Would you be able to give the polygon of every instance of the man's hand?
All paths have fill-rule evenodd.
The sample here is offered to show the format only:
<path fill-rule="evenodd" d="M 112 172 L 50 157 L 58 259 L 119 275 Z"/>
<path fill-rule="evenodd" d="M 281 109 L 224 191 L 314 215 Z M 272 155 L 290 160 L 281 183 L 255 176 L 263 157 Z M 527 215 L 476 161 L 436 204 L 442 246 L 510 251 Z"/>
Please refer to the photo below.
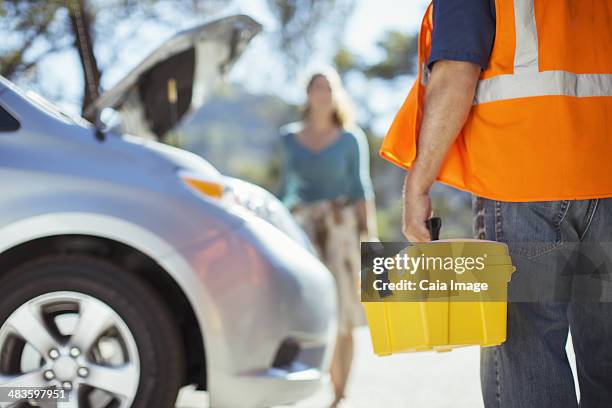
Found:
<path fill-rule="evenodd" d="M 409 242 L 426 242 L 431 240 L 430 233 L 426 226 L 425 221 L 432 216 L 431 200 L 427 189 L 420 188 L 414 183 L 414 179 L 411 180 L 410 174 L 406 174 L 403 192 L 402 230 L 402 232 Z"/>

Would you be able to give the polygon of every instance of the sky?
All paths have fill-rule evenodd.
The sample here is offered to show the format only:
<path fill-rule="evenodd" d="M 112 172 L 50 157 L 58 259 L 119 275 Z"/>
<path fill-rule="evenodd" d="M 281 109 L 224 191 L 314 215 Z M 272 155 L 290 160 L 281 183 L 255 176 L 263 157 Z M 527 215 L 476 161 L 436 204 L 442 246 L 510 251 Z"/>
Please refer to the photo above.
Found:
<path fill-rule="evenodd" d="M 418 30 L 421 21 L 426 8 L 429 1 L 419 0 L 360 0 L 352 17 L 345 35 L 345 42 L 353 49 L 364 54 L 372 54 L 376 53 L 375 46 L 376 39 L 380 37 L 384 32 L 390 29 L 396 29 L 402 31 L 414 32 Z"/>
<path fill-rule="evenodd" d="M 284 68 L 278 59 L 261 57 L 271 54 L 272 45 L 267 34 L 275 30 L 275 21 L 267 9 L 265 0 L 235 0 L 230 8 L 223 10 L 222 15 L 238 13 L 248 14 L 264 25 L 263 34 L 255 38 L 245 53 L 232 70 L 229 80 L 243 85 L 250 91 L 258 93 L 273 93 L 292 103 L 303 102 L 306 78 L 313 69 L 329 63 L 333 52 L 333 44 L 317 47 L 308 64 L 301 69 L 296 79 L 288 83 L 285 79 Z M 348 49 L 367 60 L 374 61 L 380 57 L 376 44 L 385 32 L 392 29 L 408 32 L 416 32 L 428 1 L 424 0 L 357 0 L 355 9 L 348 20 L 343 40 Z M 107 89 L 117 82 L 154 49 L 180 29 L 187 28 L 201 22 L 201 17 L 182 19 L 181 27 L 170 27 L 151 24 L 144 24 L 139 28 L 133 41 L 126 42 L 119 52 L 115 63 L 105 69 L 102 84 L 103 88 Z M 79 63 L 75 51 L 68 51 L 46 58 L 41 65 L 41 81 L 46 94 L 55 95 L 60 99 L 55 101 L 61 106 L 75 113 L 79 112 L 79 97 L 82 89 Z M 402 82 L 368 83 L 356 79 L 347 84 L 348 91 L 368 95 L 370 108 L 376 113 L 377 121 L 374 125 L 378 132 L 382 132 L 408 91 L 411 79 L 406 79 Z M 130 22 L 119 22 L 115 28 L 120 32 L 130 30 Z M 104 57 L 110 51 L 100 47 L 99 53 Z"/>

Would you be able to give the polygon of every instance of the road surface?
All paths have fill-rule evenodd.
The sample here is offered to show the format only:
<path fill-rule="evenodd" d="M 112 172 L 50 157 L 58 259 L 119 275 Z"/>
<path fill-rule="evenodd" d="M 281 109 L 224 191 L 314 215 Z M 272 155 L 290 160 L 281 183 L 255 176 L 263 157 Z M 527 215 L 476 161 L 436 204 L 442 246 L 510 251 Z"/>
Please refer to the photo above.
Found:
<path fill-rule="evenodd" d="M 347 393 L 352 408 L 449 408 L 482 408 L 483 404 L 480 392 L 479 373 L 478 363 L 479 359 L 479 347 L 469 347 L 458 349 L 445 353 L 427 352 L 378 357 L 373 353 L 368 330 L 366 327 L 355 330 L 356 347 L 354 367 Z M 291 408 L 326 408 L 332 400 L 332 391 L 330 386 L 326 386 L 319 393 L 308 399 L 291 406 Z M 179 399 L 179 408 L 204 408 L 208 406 L 206 394 L 185 390 Z M 568 352 L 571 361 L 574 361 L 570 346 Z"/>

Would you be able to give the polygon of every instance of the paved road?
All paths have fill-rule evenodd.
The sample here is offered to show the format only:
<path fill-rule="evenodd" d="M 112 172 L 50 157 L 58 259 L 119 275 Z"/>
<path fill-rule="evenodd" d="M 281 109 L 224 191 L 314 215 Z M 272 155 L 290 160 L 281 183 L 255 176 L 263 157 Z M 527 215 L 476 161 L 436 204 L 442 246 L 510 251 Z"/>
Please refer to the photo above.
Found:
<path fill-rule="evenodd" d="M 478 408 L 482 406 L 479 388 L 478 373 L 478 348 L 467 348 L 455 350 L 449 353 L 418 353 L 384 357 L 377 357 L 373 353 L 367 328 L 356 329 L 356 348 L 354 368 L 347 394 L 354 408 L 370 408 L 374 407 L 395 408 L 425 408 L 448 407 L 451 400 L 454 408 Z M 332 399 L 331 388 L 327 387 L 311 398 L 293 406 L 293 408 L 324 408 Z M 185 393 L 181 408 L 198 408 L 207 406 L 205 394 Z"/>
<path fill-rule="evenodd" d="M 368 329 L 362 328 L 355 331 L 356 341 L 356 355 L 354 368 L 347 394 L 354 408 L 449 408 L 483 408 L 480 392 L 478 362 L 480 350 L 476 347 L 457 349 L 447 353 L 426 352 L 397 355 L 386 357 L 378 357 L 373 354 Z M 293 408 L 324 408 L 332 399 L 331 388 L 325 387 L 317 395 L 290 407 Z M 200 408 L 207 407 L 207 396 L 203 393 L 184 392 L 180 408 Z M 569 353 L 572 360 L 574 353 Z"/>

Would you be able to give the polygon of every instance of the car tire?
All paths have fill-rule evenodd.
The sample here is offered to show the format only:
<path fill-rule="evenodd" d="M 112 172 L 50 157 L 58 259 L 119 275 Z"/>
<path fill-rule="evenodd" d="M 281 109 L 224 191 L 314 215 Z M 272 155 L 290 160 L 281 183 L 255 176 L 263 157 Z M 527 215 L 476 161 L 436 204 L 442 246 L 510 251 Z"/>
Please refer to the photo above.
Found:
<path fill-rule="evenodd" d="M 0 277 L 0 328 L 24 305 L 33 300 L 57 294 L 77 294 L 92 302 L 98 301 L 112 309 L 111 316 L 119 318 L 132 336 L 127 335 L 137 349 L 138 375 L 132 384 L 138 384 L 136 394 L 131 396 L 131 408 L 174 408 L 179 389 L 183 384 L 185 365 L 183 345 L 176 322 L 158 293 L 143 279 L 109 262 L 88 256 L 74 255 L 59 255 L 42 258 L 19 266 Z M 72 341 L 72 337 L 52 330 L 61 345 Z M 74 389 L 75 395 L 78 391 L 79 406 L 90 406 L 81 402 L 83 392 L 93 392 L 85 384 L 85 391 Z M 0 349 L 0 378 L 2 371 L 1 359 L 6 357 L 7 350 Z M 100 347 L 95 342 L 93 347 Z M 88 354 L 83 353 L 82 359 Z M 78 378 L 74 380 L 77 385 Z"/>

